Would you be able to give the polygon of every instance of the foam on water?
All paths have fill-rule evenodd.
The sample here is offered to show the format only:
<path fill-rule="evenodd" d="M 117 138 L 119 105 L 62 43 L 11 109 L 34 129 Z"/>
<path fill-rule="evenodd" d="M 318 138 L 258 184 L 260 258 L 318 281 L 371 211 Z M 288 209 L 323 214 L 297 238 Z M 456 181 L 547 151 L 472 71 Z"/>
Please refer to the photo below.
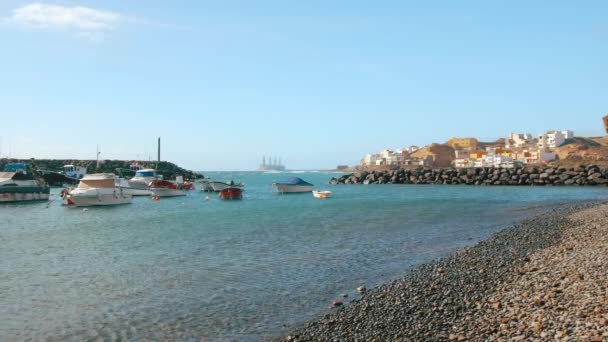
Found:
<path fill-rule="evenodd" d="M 286 174 L 221 172 L 208 175 L 213 178 L 247 183 L 243 201 L 220 201 L 216 195 L 194 191 L 184 198 L 163 198 L 160 202 L 138 196 L 131 205 L 71 210 L 58 202 L 0 206 L 0 340 L 49 339 L 167 339 L 255 340 L 284 333 L 288 327 L 319 315 L 341 293 L 355 294 L 354 288 L 362 284 L 372 286 L 403 275 L 411 266 L 437 258 L 487 237 L 493 232 L 522 218 L 541 205 L 567 201 L 606 198 L 608 188 L 546 187 L 497 187 L 385 185 L 381 186 L 327 186 L 331 173 L 302 173 L 301 178 L 334 192 L 334 198 L 316 201 L 311 195 L 278 195 L 272 192 L 271 183 L 290 176 Z"/>

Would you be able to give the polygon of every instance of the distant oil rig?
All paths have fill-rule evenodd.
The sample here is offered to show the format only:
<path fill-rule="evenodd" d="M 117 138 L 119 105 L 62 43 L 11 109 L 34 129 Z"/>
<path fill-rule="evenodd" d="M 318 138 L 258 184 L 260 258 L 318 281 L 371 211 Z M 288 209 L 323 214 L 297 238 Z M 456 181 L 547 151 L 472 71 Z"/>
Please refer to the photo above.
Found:
<path fill-rule="evenodd" d="M 267 161 L 266 156 L 263 156 L 262 162 L 259 167 L 257 171 L 283 171 L 286 169 L 284 165 L 282 165 L 281 158 L 273 157 L 275 158 L 269 157 Z"/>

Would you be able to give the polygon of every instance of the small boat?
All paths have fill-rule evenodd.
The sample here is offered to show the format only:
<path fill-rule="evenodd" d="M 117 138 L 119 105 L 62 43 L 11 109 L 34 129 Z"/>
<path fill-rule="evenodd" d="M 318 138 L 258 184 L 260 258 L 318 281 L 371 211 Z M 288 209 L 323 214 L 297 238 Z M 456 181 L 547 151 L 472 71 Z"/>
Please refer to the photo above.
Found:
<path fill-rule="evenodd" d="M 10 163 L 5 165 L 4 172 L 0 172 L 0 202 L 15 202 L 24 201 L 49 200 L 50 188 L 39 181 L 27 172 L 27 165 L 23 163 Z"/>
<path fill-rule="evenodd" d="M 165 197 L 182 196 L 186 196 L 186 190 L 182 188 L 182 185 L 166 180 L 154 180 L 148 184 L 153 196 Z"/>
<path fill-rule="evenodd" d="M 315 198 L 321 199 L 325 199 L 331 197 L 333 193 L 331 191 L 325 190 L 321 191 L 317 191 L 313 190 L 312 193 Z"/>
<path fill-rule="evenodd" d="M 136 171 L 135 176 L 128 180 L 128 186 L 132 193 L 136 196 L 151 195 L 152 193 L 149 187 L 150 182 L 159 179 L 155 169 L 141 169 Z"/>
<path fill-rule="evenodd" d="M 220 191 L 219 195 L 220 199 L 227 200 L 243 199 L 242 198 L 242 189 L 237 187 L 230 187 Z"/>
<path fill-rule="evenodd" d="M 87 206 L 108 205 L 127 204 L 132 202 L 132 195 L 130 191 L 121 187 L 116 186 L 114 174 L 104 173 L 98 174 L 89 174 L 84 176 L 80 181 L 77 187 L 69 190 L 64 197 L 68 203 L 77 206 Z"/>
<path fill-rule="evenodd" d="M 210 184 L 210 180 L 208 179 L 204 179 L 200 181 L 199 182 L 201 186 L 201 191 L 207 192 L 211 192 L 214 191 Z"/>
<path fill-rule="evenodd" d="M 300 193 L 311 192 L 313 189 L 313 184 L 307 182 L 297 177 L 292 177 L 283 182 L 277 182 L 273 183 L 273 185 L 279 193 Z"/>
<path fill-rule="evenodd" d="M 244 187 L 242 183 L 235 183 L 232 181 L 228 182 L 214 181 L 209 181 L 209 185 L 215 193 L 216 192 L 220 192 L 225 189 L 233 187 L 240 188 Z"/>

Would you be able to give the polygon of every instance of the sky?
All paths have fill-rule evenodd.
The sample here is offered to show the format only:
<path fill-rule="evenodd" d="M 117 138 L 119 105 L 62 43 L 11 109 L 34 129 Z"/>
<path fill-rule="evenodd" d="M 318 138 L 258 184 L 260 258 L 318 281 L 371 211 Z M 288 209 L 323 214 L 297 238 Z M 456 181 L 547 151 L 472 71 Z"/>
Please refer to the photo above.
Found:
<path fill-rule="evenodd" d="M 0 4 L 0 157 L 94 159 L 98 145 L 103 159 L 155 159 L 157 137 L 162 137 L 162 158 L 193 170 L 253 170 L 265 155 L 280 156 L 289 169 L 326 169 L 341 164 L 356 165 L 364 154 L 392 148 L 446 141 L 453 136 L 495 140 L 513 132 L 537 134 L 550 129 L 571 129 L 581 136 L 604 135 L 601 117 L 608 113 L 608 1 L 364 1 L 350 0 L 204 1 L 124 0 L 39 2 L 3 0 Z"/>

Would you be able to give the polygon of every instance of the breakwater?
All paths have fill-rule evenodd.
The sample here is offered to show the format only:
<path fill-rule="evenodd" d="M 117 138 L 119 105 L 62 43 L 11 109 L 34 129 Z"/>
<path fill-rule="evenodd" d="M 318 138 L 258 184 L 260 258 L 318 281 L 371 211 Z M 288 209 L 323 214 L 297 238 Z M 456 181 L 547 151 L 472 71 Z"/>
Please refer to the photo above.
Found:
<path fill-rule="evenodd" d="M 591 185 L 597 186 L 599 185 L 608 186 L 608 169 L 593 165 L 581 166 L 568 168 L 562 167 L 549 167 L 485 168 L 453 169 L 455 168 L 439 169 L 393 170 L 385 171 L 361 171 L 331 179 L 329 184 L 449 184 L 480 185 L 566 185 L 580 186 Z"/>
<path fill-rule="evenodd" d="M 33 172 L 44 170 L 62 172 L 64 165 L 69 165 L 83 166 L 87 168 L 87 173 L 111 173 L 122 174 L 129 177 L 134 175 L 134 171 L 130 169 L 132 164 L 136 163 L 145 168 L 151 168 L 156 169 L 157 174 L 161 175 L 166 179 L 172 179 L 176 176 L 182 176 L 185 178 L 196 178 L 202 176 L 193 171 L 185 169 L 173 163 L 165 161 L 158 162 L 129 160 L 100 160 L 99 166 L 97 166 L 96 160 L 55 159 L 54 159 L 0 159 L 0 170 L 2 170 L 7 163 L 26 162 Z"/>

